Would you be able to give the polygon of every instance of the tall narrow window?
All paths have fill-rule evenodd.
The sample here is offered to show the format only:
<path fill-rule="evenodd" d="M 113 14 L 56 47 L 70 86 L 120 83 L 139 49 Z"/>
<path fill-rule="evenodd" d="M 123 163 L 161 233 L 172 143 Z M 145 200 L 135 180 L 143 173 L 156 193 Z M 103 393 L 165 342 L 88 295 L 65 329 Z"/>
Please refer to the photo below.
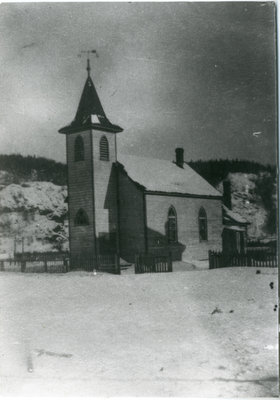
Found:
<path fill-rule="evenodd" d="M 74 223 L 76 226 L 80 226 L 89 225 L 89 220 L 87 214 L 83 209 L 79 209 L 75 217 Z"/>
<path fill-rule="evenodd" d="M 83 161 L 84 159 L 84 144 L 83 140 L 81 136 L 77 136 L 75 140 L 74 155 L 75 162 L 76 161 Z"/>
<path fill-rule="evenodd" d="M 168 240 L 169 243 L 173 243 L 177 242 L 177 219 L 176 212 L 173 206 L 172 205 L 169 209 L 168 214 L 168 224 L 167 228 Z"/>
<path fill-rule="evenodd" d="M 204 241 L 208 240 L 207 221 L 207 215 L 204 208 L 202 206 L 199 211 L 199 215 L 198 219 L 199 225 L 199 237 L 200 241 Z"/>
<path fill-rule="evenodd" d="M 107 161 L 109 161 L 109 146 L 108 141 L 106 137 L 107 136 L 102 136 L 102 138 L 100 140 L 100 160 Z"/>

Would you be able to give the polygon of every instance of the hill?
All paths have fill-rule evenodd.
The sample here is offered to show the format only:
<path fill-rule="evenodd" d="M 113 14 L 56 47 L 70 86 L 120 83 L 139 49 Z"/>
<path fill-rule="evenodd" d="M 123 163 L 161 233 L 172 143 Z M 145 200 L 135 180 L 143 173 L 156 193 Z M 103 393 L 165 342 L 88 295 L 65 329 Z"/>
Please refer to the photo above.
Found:
<path fill-rule="evenodd" d="M 222 181 L 227 178 L 228 173 L 235 173 L 254 174 L 258 175 L 262 173 L 267 173 L 276 179 L 276 166 L 268 164 L 266 165 L 257 162 L 244 160 L 236 160 L 220 159 L 218 160 L 211 160 L 205 161 L 201 160 L 188 162 L 188 165 L 194 169 L 198 173 L 205 178 L 208 182 L 214 186 L 218 185 Z"/>
<path fill-rule="evenodd" d="M 18 184 L 22 182 L 35 181 L 46 181 L 51 182 L 57 185 L 66 185 L 67 180 L 66 175 L 67 173 L 65 164 L 41 157 L 31 156 L 23 156 L 19 154 L 6 155 L 0 154 L 0 184 L 9 184 L 13 183 Z"/>

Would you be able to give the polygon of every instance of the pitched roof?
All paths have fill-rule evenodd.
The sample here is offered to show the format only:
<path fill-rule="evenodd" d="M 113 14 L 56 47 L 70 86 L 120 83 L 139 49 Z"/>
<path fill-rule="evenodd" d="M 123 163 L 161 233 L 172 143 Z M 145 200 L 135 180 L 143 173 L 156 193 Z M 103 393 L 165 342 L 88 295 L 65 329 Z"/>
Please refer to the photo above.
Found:
<path fill-rule="evenodd" d="M 111 124 L 106 115 L 102 106 L 96 90 L 90 75 L 86 80 L 79 104 L 74 120 L 72 121 L 70 125 L 64 127 L 59 130 L 60 133 L 66 133 L 75 132 L 91 128 L 94 129 L 104 131 L 114 132 L 115 133 L 123 131 L 119 126 Z"/>
<path fill-rule="evenodd" d="M 173 193 L 198 196 L 205 196 L 222 197 L 222 195 L 203 178 L 190 167 L 186 164 L 184 164 L 184 168 L 180 168 L 173 162 L 165 160 L 123 155 L 119 154 L 118 157 L 118 161 L 124 168 L 130 178 L 135 182 L 144 187 L 147 191 Z"/>

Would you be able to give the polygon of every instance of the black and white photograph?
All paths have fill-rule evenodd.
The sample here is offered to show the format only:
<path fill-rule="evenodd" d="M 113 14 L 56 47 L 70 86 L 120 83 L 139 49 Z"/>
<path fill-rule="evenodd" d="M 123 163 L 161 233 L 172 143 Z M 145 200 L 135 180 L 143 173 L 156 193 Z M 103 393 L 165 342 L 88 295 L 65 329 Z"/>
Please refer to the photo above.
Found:
<path fill-rule="evenodd" d="M 278 175 L 277 36 L 276 3 L 268 1 L 243 1 L 195 2 L 33 2 L 0 3 L 0 290 L 0 396 L 85 397 L 270 398 L 279 396 L 278 330 Z"/>

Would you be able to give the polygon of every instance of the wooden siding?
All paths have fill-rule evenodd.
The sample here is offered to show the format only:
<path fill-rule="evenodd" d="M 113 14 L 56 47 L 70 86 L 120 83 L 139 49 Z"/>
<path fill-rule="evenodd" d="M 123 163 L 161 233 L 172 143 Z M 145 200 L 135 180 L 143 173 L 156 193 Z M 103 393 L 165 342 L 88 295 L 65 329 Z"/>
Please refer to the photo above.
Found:
<path fill-rule="evenodd" d="M 82 254 L 92 257 L 96 257 L 96 251 L 102 252 L 101 244 L 103 239 L 109 240 L 112 251 L 120 251 L 121 256 L 129 261 L 134 261 L 135 254 L 148 251 L 158 250 L 162 248 L 173 250 L 174 246 L 168 244 L 166 234 L 167 213 L 169 208 L 172 204 L 177 212 L 178 244 L 174 247 L 179 250 L 181 259 L 207 259 L 209 250 L 221 251 L 222 247 L 222 208 L 220 199 L 190 198 L 147 193 L 131 180 L 123 170 L 115 168 L 116 156 L 116 138 L 114 134 L 95 131 L 87 131 L 68 135 L 67 136 L 68 185 L 69 209 L 70 249 L 71 257 L 77 257 Z M 199 241 L 198 215 L 200 207 L 204 207 L 207 214 L 208 241 Z M 74 162 L 74 141 L 79 134 L 84 140 L 85 157 L 83 161 Z M 100 160 L 100 140 L 103 135 L 108 139 L 110 157 L 109 161 Z M 81 207 L 85 210 L 89 219 L 89 225 L 83 226 L 75 226 L 74 219 L 77 212 Z M 118 246 L 118 232 L 119 236 L 120 250 Z M 95 244 L 95 234 L 97 239 Z"/>
<path fill-rule="evenodd" d="M 96 131 L 92 131 L 92 142 L 94 185 L 95 217 L 97 242 L 100 250 L 102 253 L 102 240 L 105 238 L 108 242 L 110 234 L 114 238 L 110 245 L 115 252 L 117 249 L 117 224 L 118 220 L 117 199 L 117 183 L 115 166 L 116 156 L 116 151 L 115 134 Z M 100 160 L 100 139 L 105 136 L 107 138 L 109 147 L 109 160 Z"/>
<path fill-rule="evenodd" d="M 135 254 L 145 252 L 145 227 L 144 204 L 144 199 L 143 190 L 137 187 L 129 178 L 126 173 L 119 169 L 118 182 L 119 180 L 119 223 L 120 245 L 120 253 L 123 258 L 129 261 L 134 262 Z"/>
<path fill-rule="evenodd" d="M 70 251 L 71 257 L 72 259 L 82 254 L 90 257 L 94 257 L 94 222 L 93 199 L 92 174 L 91 135 L 90 131 L 86 131 L 74 134 L 67 135 L 67 150 L 68 172 L 68 197 L 69 219 Z M 74 148 L 75 140 L 78 135 L 80 135 L 84 142 L 84 160 L 75 162 L 74 159 Z M 76 213 L 82 207 L 87 213 L 89 220 L 89 225 L 83 226 L 75 226 L 74 221 Z"/>
<path fill-rule="evenodd" d="M 148 248 L 150 252 L 160 247 L 167 246 L 166 229 L 167 216 L 170 206 L 174 206 L 177 214 L 178 238 L 178 245 L 182 251 L 181 259 L 194 259 L 198 260 L 207 259 L 209 250 L 222 250 L 222 209 L 221 200 L 213 199 L 187 198 L 146 194 L 147 223 L 148 239 Z M 199 237 L 198 216 L 200 207 L 204 208 L 207 214 L 208 234 L 208 241 L 200 241 Z"/>

